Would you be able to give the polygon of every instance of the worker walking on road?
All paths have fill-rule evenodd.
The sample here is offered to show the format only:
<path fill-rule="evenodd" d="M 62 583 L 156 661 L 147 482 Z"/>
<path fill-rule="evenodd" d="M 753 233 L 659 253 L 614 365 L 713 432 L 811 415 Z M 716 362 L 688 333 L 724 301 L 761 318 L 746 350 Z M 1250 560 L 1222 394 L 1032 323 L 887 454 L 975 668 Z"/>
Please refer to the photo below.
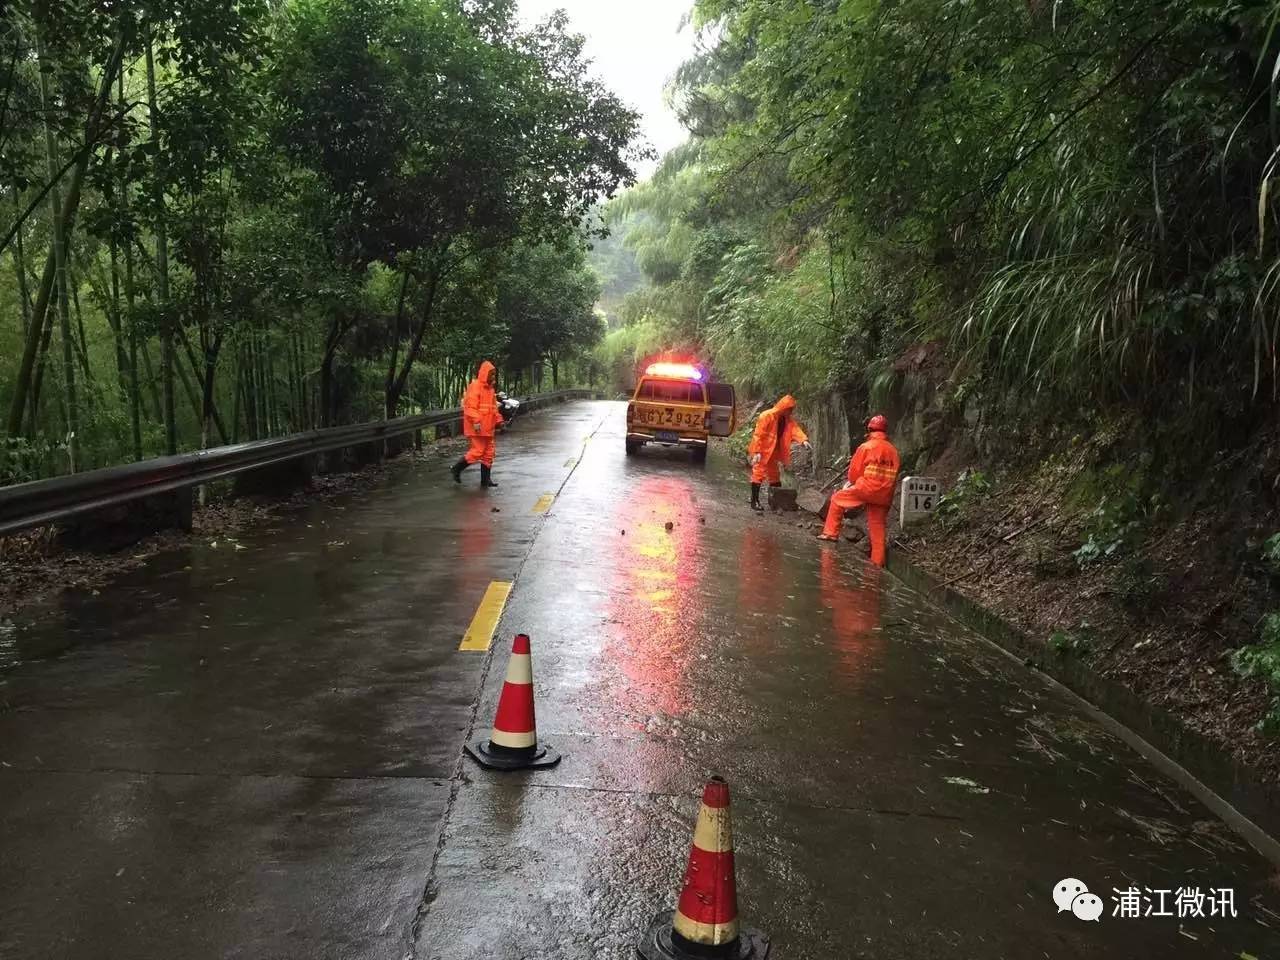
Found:
<path fill-rule="evenodd" d="M 885 564 L 886 523 L 900 467 L 900 455 L 887 437 L 888 423 L 883 415 L 875 415 L 867 423 L 868 436 L 865 442 L 858 447 L 850 463 L 847 483 L 830 500 L 825 526 L 818 539 L 837 542 L 845 511 L 865 506 L 872 563 L 883 568 Z"/>
<path fill-rule="evenodd" d="M 491 471 L 496 451 L 495 435 L 497 430 L 504 422 L 499 410 L 496 394 L 497 372 L 493 363 L 485 359 L 481 364 L 476 378 L 470 382 L 463 396 L 463 426 L 465 435 L 471 441 L 467 453 L 450 469 L 455 482 L 461 483 L 461 474 L 468 467 L 477 462 L 481 463 L 481 487 L 498 487 L 498 482 L 492 480 Z"/>
<path fill-rule="evenodd" d="M 772 487 L 781 487 L 781 465 L 791 465 L 791 444 L 800 443 L 808 449 L 810 445 L 806 434 L 794 420 L 795 400 L 791 395 L 786 395 L 773 407 L 760 414 L 748 450 L 748 457 L 751 467 L 751 508 L 758 511 L 763 510 L 760 501 L 760 489 L 766 479 Z"/>

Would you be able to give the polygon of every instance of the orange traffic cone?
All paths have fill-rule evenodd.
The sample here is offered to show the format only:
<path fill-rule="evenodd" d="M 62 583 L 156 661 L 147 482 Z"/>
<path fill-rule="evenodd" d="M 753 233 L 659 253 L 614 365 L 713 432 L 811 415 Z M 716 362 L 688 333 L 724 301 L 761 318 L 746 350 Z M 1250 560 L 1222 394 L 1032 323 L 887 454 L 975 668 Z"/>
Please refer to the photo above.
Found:
<path fill-rule="evenodd" d="M 534 697 L 529 636 L 520 633 L 514 639 L 513 647 L 490 738 L 467 744 L 465 750 L 482 766 L 493 769 L 513 770 L 554 766 L 561 759 L 560 755 L 545 744 L 539 745 L 536 732 Z"/>
<path fill-rule="evenodd" d="M 765 960 L 770 950 L 769 940 L 757 931 L 740 929 L 738 917 L 729 791 L 726 781 L 716 775 L 705 786 L 684 881 L 676 911 L 664 911 L 655 917 L 637 948 L 643 960 L 699 960 L 703 958 L 722 958 L 729 960 Z"/>

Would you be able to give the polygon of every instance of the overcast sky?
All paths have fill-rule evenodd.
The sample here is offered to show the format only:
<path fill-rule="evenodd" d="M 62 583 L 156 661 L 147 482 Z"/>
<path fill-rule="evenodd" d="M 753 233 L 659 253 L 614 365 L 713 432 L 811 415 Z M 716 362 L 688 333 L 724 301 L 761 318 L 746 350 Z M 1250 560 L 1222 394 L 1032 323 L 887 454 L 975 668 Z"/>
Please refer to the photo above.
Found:
<path fill-rule="evenodd" d="M 587 54 L 595 61 L 594 70 L 618 96 L 642 114 L 643 135 L 662 154 L 685 140 L 685 131 L 664 104 L 664 88 L 669 78 L 694 49 L 691 29 L 680 30 L 681 18 L 692 8 L 691 0 L 519 0 L 522 17 L 531 22 L 539 20 L 555 9 L 565 9 L 576 31 L 587 36 Z M 647 164 L 640 172 L 643 177 L 652 172 L 653 164 Z"/>

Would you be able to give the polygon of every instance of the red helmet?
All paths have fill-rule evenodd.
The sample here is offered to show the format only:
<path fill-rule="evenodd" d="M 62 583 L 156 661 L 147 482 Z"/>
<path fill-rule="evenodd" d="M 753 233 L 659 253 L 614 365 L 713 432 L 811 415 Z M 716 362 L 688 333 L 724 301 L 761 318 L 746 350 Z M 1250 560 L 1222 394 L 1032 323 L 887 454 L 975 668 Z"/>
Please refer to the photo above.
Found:
<path fill-rule="evenodd" d="M 882 415 L 878 414 L 873 416 L 867 421 L 866 428 L 868 432 L 887 432 L 888 428 L 888 424 L 887 419 Z"/>

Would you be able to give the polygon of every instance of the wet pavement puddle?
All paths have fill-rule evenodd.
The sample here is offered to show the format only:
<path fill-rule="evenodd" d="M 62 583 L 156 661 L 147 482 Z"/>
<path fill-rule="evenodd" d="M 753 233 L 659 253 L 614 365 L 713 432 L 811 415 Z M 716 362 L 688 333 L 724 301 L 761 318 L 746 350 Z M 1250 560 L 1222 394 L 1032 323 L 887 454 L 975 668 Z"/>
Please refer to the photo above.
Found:
<path fill-rule="evenodd" d="M 679 892 L 703 784 L 715 772 L 730 782 L 741 919 L 771 936 L 779 960 L 1280 959 L 1280 894 L 1275 871 L 1198 802 L 1043 681 L 987 646 L 896 580 L 864 565 L 857 545 L 818 551 L 795 515 L 756 516 L 748 510 L 746 478 L 718 447 L 705 467 L 675 449 L 624 454 L 625 404 L 583 402 L 522 419 L 498 439 L 498 491 L 451 483 L 447 458 L 392 469 L 384 489 L 239 538 L 245 550 L 194 544 L 88 597 L 71 598 L 0 629 L 0 958 L 81 957 L 200 958 L 405 960 L 630 960 L 644 925 Z M 555 770 L 499 775 L 462 762 L 462 743 L 490 727 L 513 633 L 531 635 L 538 732 L 565 755 Z M 1114 917 L 1112 899 L 1128 889 L 1232 888 L 1236 918 Z M 1107 907 L 1096 923 L 1059 911 L 1051 894 L 1063 877 L 1079 878 Z"/>

